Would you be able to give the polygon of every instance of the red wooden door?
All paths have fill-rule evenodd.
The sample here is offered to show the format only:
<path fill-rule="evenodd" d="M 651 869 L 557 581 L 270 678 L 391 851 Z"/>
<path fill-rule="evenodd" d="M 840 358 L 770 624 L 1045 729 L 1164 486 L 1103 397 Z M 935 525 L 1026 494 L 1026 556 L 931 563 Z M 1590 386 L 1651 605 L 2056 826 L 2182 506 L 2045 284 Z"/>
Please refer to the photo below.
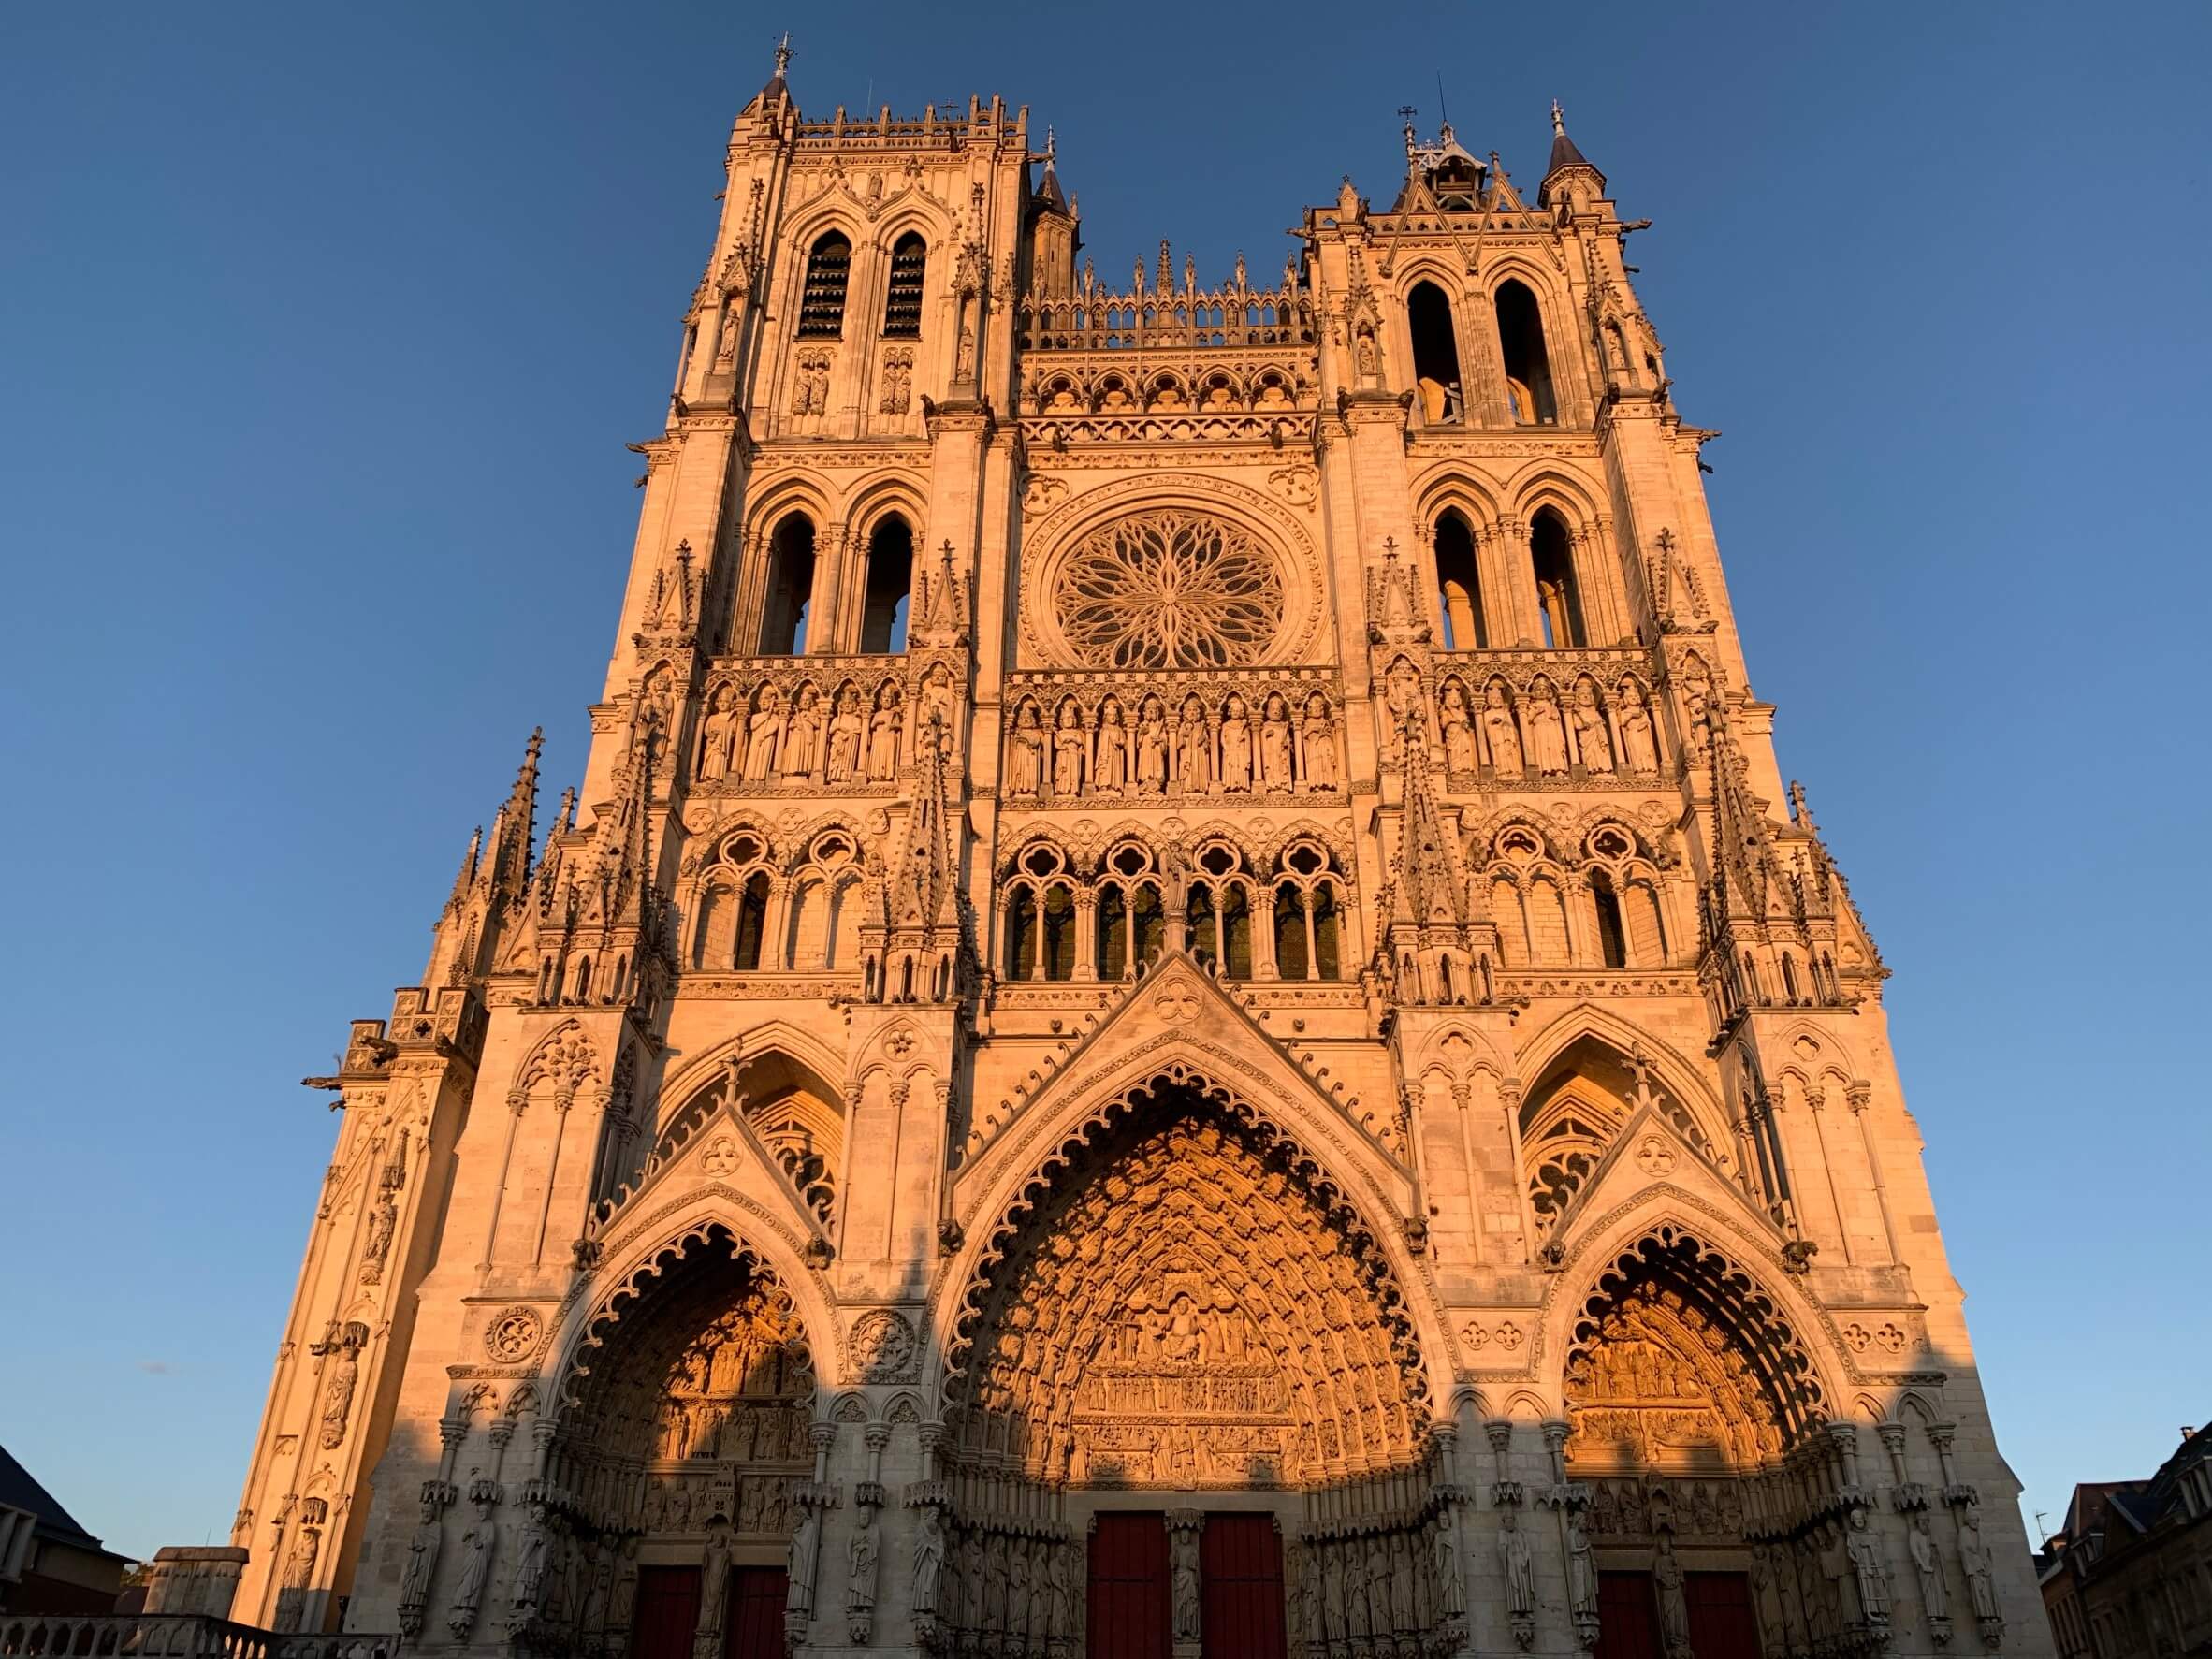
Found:
<path fill-rule="evenodd" d="M 1171 1648 L 1170 1554 L 1164 1514 L 1114 1512 L 1097 1515 L 1089 1544 L 1086 1659 L 1169 1659 Z"/>
<path fill-rule="evenodd" d="M 630 1652 L 633 1659 L 689 1659 L 699 1618 L 701 1592 L 700 1570 L 697 1566 L 646 1566 L 639 1571 Z"/>
<path fill-rule="evenodd" d="M 1201 1537 L 1201 1633 L 1205 1659 L 1287 1659 L 1286 1605 L 1281 1542 L 1272 1514 L 1208 1513 Z"/>
<path fill-rule="evenodd" d="M 1690 1638 L 1695 1659 L 1760 1659 L 1760 1644 L 1748 1574 L 1721 1572 L 1694 1572 L 1685 1574 L 1684 1594 Z"/>
<path fill-rule="evenodd" d="M 788 1574 L 783 1566 L 734 1566 L 730 1576 L 730 1600 L 724 1625 L 724 1659 L 785 1659 L 785 1634 L 784 1616 Z"/>
<path fill-rule="evenodd" d="M 1663 1648 L 1658 1625 L 1655 1587 L 1651 1574 L 1639 1572 L 1601 1572 L 1598 1576 L 1598 1607 L 1600 1630 L 1592 1659 L 1663 1659 Z"/>

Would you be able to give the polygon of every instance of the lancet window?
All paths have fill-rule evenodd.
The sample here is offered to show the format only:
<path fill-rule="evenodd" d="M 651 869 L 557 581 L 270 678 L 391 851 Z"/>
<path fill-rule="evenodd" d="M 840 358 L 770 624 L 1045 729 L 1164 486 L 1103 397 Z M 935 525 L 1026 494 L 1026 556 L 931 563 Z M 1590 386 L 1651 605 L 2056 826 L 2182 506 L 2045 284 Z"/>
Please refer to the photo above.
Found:
<path fill-rule="evenodd" d="M 806 649 L 816 559 L 814 526 L 803 514 L 786 515 L 771 534 L 758 650 L 763 655 L 800 655 Z"/>
<path fill-rule="evenodd" d="M 857 972 L 863 863 L 855 840 L 842 829 L 820 834 L 793 869 L 779 868 L 761 837 L 748 830 L 733 834 L 717 851 L 697 889 L 688 961 L 694 971 Z"/>
<path fill-rule="evenodd" d="M 1455 320 L 1449 299 L 1433 283 L 1423 282 L 1414 285 L 1407 298 L 1407 320 L 1411 335 L 1417 387 L 1422 419 L 1429 424 L 1456 423 L 1463 418 L 1464 398 L 1455 336 Z"/>
<path fill-rule="evenodd" d="M 1445 513 L 1437 522 L 1433 540 L 1445 648 L 1448 650 L 1486 649 L 1490 644 L 1483 610 L 1475 537 L 1463 515 L 1455 510 Z"/>
<path fill-rule="evenodd" d="M 1537 594 L 1544 646 L 1548 648 L 1580 648 L 1588 644 L 1581 599 L 1573 559 L 1572 536 L 1557 512 L 1548 506 L 1536 514 L 1531 527 L 1530 551 Z"/>
<path fill-rule="evenodd" d="M 885 653 L 904 651 L 907 643 L 913 559 L 912 529 L 902 516 L 891 513 L 879 521 L 869 537 L 859 649 L 864 652 Z"/>
<path fill-rule="evenodd" d="M 1556 425 L 1557 412 L 1539 306 L 1534 294 L 1520 281 L 1509 279 L 1495 291 L 1494 309 L 1512 417 L 1519 425 Z"/>
<path fill-rule="evenodd" d="M 842 233 L 831 231 L 819 238 L 810 249 L 807 264 L 797 332 L 802 337 L 837 337 L 841 334 L 851 261 L 851 243 Z"/>
<path fill-rule="evenodd" d="M 926 255 L 925 240 L 917 232 L 909 232 L 898 239 L 892 251 L 882 331 L 886 338 L 916 338 L 920 335 Z"/>

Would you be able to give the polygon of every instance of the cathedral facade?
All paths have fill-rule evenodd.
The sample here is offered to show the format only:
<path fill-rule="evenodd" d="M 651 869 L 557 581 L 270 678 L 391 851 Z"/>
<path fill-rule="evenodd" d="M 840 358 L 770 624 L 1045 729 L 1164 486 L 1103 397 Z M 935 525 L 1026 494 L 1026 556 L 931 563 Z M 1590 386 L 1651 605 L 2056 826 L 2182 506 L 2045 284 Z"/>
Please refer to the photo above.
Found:
<path fill-rule="evenodd" d="M 732 130 L 720 224 L 686 317 L 665 431 L 640 444 L 644 505 L 581 789 L 541 802 L 536 747 L 454 883 L 421 982 L 354 1030 L 333 1089 L 343 1115 L 229 1550 L 173 1552 L 170 1592 L 308 1647 L 341 1632 L 361 1652 L 743 1659 L 790 1652 L 1037 1659 L 1433 1659 L 1463 1653 L 1731 1659 L 2046 1652 L 2048 1639 L 1885 1032 L 1882 962 L 1751 691 L 1687 425 L 1623 257 L 1628 224 L 1559 121 L 1533 195 L 1453 138 L 1406 133 L 1406 173 L 1387 211 L 1344 188 L 1304 214 L 1289 262 L 1207 285 L 1168 251 L 1111 280 L 1081 257 L 1077 207 L 1024 109 L 803 118 L 779 67 Z"/>

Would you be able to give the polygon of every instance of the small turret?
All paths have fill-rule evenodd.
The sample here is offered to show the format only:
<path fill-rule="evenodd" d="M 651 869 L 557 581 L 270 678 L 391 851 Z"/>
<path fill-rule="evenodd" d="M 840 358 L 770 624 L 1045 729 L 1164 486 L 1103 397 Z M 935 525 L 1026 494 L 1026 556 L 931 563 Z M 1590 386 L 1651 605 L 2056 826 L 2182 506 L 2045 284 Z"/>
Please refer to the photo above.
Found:
<path fill-rule="evenodd" d="M 1080 245 L 1078 219 L 1072 200 L 1065 192 L 1056 173 L 1056 144 L 1052 129 L 1048 127 L 1041 178 L 1030 196 L 1028 206 L 1029 290 L 1041 296 L 1061 298 L 1071 297 L 1075 286 L 1075 255 Z"/>
<path fill-rule="evenodd" d="M 1561 104 L 1555 99 L 1550 103 L 1553 138 L 1547 171 L 1539 188 L 1539 204 L 1549 208 L 1563 200 L 1574 211 L 1585 211 L 1605 196 L 1606 177 L 1583 156 L 1566 131 Z"/>

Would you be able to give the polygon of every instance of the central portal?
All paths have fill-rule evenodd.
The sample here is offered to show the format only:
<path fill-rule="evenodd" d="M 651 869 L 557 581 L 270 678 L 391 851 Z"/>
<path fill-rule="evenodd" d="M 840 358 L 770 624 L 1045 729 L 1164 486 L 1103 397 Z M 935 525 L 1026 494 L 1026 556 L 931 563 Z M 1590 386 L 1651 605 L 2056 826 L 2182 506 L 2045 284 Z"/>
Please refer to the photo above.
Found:
<path fill-rule="evenodd" d="M 1034 1205 L 997 1233 L 953 1340 L 941 1500 L 952 1545 L 928 1640 L 947 1652 L 1011 1652 L 1080 1638 L 1091 1659 L 1285 1659 L 1292 1644 L 1352 1636 L 1421 1641 L 1458 1615 L 1452 1597 L 1422 1589 L 1444 1530 L 1437 1505 L 1408 1495 L 1433 1490 L 1422 1375 L 1401 1293 L 1375 1238 L 1317 1160 L 1245 1103 L 1176 1068 L 1123 1099 L 1028 1191 Z"/>

